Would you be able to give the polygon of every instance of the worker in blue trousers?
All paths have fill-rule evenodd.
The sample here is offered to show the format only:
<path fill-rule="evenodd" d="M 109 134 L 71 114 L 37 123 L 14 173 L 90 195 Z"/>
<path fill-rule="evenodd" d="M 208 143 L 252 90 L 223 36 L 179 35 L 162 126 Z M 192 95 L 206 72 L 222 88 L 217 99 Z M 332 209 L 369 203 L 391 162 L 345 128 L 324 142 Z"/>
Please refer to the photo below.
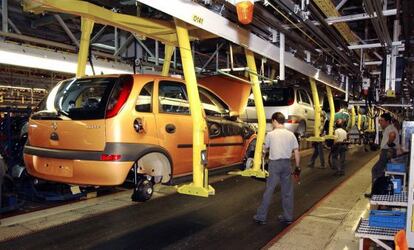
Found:
<path fill-rule="evenodd" d="M 268 211 L 275 188 L 280 182 L 281 188 L 283 214 L 279 215 L 278 218 L 283 224 L 290 224 L 293 220 L 293 203 L 294 199 L 292 178 L 292 174 L 298 179 L 301 171 L 299 165 L 300 161 L 299 146 L 295 135 L 284 127 L 285 118 L 283 114 L 279 112 L 273 114 L 271 119 L 273 130 L 266 135 L 264 149 L 269 151 L 269 162 L 268 167 L 269 175 L 266 181 L 266 185 L 262 201 L 253 218 L 256 223 L 261 224 L 266 224 Z M 291 166 L 291 162 L 292 152 L 294 152 L 296 167 L 292 173 Z"/>

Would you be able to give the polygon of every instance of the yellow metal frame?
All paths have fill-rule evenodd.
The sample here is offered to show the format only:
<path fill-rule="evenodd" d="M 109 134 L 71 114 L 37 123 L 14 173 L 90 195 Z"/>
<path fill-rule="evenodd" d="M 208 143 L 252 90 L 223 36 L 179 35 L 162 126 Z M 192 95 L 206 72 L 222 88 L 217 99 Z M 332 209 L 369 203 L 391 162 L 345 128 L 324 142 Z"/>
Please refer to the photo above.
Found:
<path fill-rule="evenodd" d="M 85 1 L 75 0 L 23 0 L 22 4 L 24 11 L 32 12 L 36 14 L 42 13 L 46 11 L 65 13 L 88 18 L 97 23 L 113 26 L 139 35 L 143 37 L 148 37 L 162 42 L 165 44 L 178 45 L 178 42 L 174 23 L 155 19 L 138 17 L 124 14 L 117 13 Z M 216 36 L 206 31 L 190 26 L 190 40 L 198 39 L 202 40 L 203 39 L 215 38 Z"/>
<path fill-rule="evenodd" d="M 357 120 L 357 127 L 360 132 L 362 129 L 362 117 L 360 108 L 358 105 L 357 111 L 358 115 Z"/>
<path fill-rule="evenodd" d="M 165 54 L 164 59 L 163 66 L 161 74 L 163 76 L 168 76 L 169 74 L 170 67 L 171 63 L 171 58 L 174 52 L 175 47 L 171 45 L 167 44 L 165 46 Z"/>
<path fill-rule="evenodd" d="M 177 190 L 179 193 L 205 197 L 210 195 L 214 195 L 215 191 L 208 183 L 208 174 L 207 169 L 204 169 L 201 156 L 203 151 L 206 151 L 206 146 L 204 141 L 204 137 L 207 126 L 203 114 L 198 89 L 196 75 L 194 68 L 194 63 L 193 61 L 187 24 L 185 22 L 175 19 L 178 40 L 181 57 L 188 96 L 191 115 L 193 126 L 193 183 L 182 185 Z"/>
<path fill-rule="evenodd" d="M 335 113 L 335 107 L 332 93 L 332 89 L 328 86 L 326 86 L 327 95 L 328 103 L 329 101 L 330 113 L 329 126 L 328 135 L 325 136 L 325 139 L 331 139 L 331 140 L 335 139 L 334 132 Z"/>
<path fill-rule="evenodd" d="M 314 79 L 310 78 L 310 83 L 313 101 L 314 107 L 314 117 L 315 121 L 314 122 L 314 136 L 307 139 L 307 141 L 316 142 L 321 142 L 325 141 L 325 138 L 320 136 L 321 132 L 320 130 L 321 122 L 321 110 L 318 92 L 316 84 L 316 82 Z"/>
<path fill-rule="evenodd" d="M 258 129 L 254 154 L 253 167 L 244 171 L 232 172 L 232 174 L 237 174 L 246 177 L 250 177 L 265 178 L 268 176 L 268 172 L 261 168 L 262 162 L 262 158 L 263 146 L 265 137 L 266 125 L 266 119 L 260 86 L 260 83 L 258 78 L 256 64 L 253 52 L 247 49 L 245 49 L 246 60 L 249 71 L 250 80 L 252 84 L 253 95 L 258 119 Z"/>
<path fill-rule="evenodd" d="M 314 2 L 323 12 L 327 17 L 339 17 L 340 15 L 338 11 L 333 4 L 331 0 L 314 0 Z M 348 25 L 344 22 L 342 23 L 336 23 L 332 25 L 340 32 L 340 33 L 345 39 L 348 43 L 354 43 L 358 42 L 358 40 L 354 33 L 351 30 Z"/>
<path fill-rule="evenodd" d="M 76 77 L 81 77 L 85 75 L 86 66 L 88 59 L 89 52 L 90 36 L 92 32 L 94 24 L 94 21 L 88 18 L 82 17 L 81 20 L 81 36 L 79 49 L 78 56 L 78 60 Z"/>
<path fill-rule="evenodd" d="M 349 129 L 350 129 L 354 126 L 356 121 L 356 117 L 355 106 L 352 106 L 351 112 L 351 116 Z"/>

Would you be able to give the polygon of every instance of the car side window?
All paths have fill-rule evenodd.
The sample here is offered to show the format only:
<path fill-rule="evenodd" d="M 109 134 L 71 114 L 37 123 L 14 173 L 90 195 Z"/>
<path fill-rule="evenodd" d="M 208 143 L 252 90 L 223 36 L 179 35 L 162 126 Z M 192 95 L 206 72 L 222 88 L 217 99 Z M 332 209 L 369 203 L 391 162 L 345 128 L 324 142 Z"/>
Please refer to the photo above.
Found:
<path fill-rule="evenodd" d="M 136 101 L 135 110 L 138 112 L 152 112 L 152 99 L 154 82 L 148 82 L 150 83 L 146 83 L 143 88 L 142 88 L 138 97 Z"/>
<path fill-rule="evenodd" d="M 311 103 L 308 96 L 306 92 L 302 90 L 300 90 L 300 92 L 302 103 L 308 104 L 310 105 Z"/>
<path fill-rule="evenodd" d="M 160 81 L 159 86 L 159 109 L 160 113 L 167 113 L 186 114 L 190 114 L 189 105 L 185 89 L 185 85 L 179 82 L 169 81 Z"/>
<path fill-rule="evenodd" d="M 200 98 L 201 103 L 207 116 L 219 116 L 221 117 L 229 113 L 229 110 L 226 104 L 220 99 L 211 92 L 206 89 L 202 88 L 199 88 L 199 92 Z"/>

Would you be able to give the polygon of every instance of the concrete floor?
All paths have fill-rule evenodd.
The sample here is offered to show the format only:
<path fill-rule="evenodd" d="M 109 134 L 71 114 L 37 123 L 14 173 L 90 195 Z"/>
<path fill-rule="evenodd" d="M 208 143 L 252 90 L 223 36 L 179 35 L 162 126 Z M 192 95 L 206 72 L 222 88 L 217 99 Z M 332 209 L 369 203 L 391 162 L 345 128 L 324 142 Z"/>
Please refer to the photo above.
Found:
<path fill-rule="evenodd" d="M 375 157 L 367 164 L 347 180 L 337 187 L 335 191 L 328 195 L 313 208 L 282 234 L 269 243 L 265 248 L 272 249 L 330 249 L 334 250 L 345 249 L 358 249 L 358 239 L 354 237 L 354 232 L 361 217 L 367 217 L 367 213 L 369 209 L 369 200 L 364 197 L 364 193 L 370 191 L 371 169 L 379 157 Z"/>
<path fill-rule="evenodd" d="M 254 179 L 226 175 L 212 178 L 213 185 L 216 189 L 216 195 L 207 199 L 176 194 L 174 188 L 160 186 L 153 199 L 145 203 L 133 203 L 129 200 L 130 192 L 122 192 L 96 199 L 88 200 L 46 210 L 4 219 L 0 227 L 0 249 L 43 249 L 47 248 L 70 249 L 78 248 L 97 249 L 158 249 L 162 248 L 175 249 L 260 249 L 276 236 L 285 230 L 285 226 L 276 220 L 276 216 L 281 210 L 279 201 L 280 193 L 276 191 L 274 202 L 271 207 L 268 224 L 260 227 L 251 220 L 261 199 L 265 183 Z M 318 202 L 348 177 L 357 171 L 375 156 L 375 152 L 363 152 L 361 148 L 357 147 L 348 151 L 347 176 L 339 178 L 332 176 L 333 172 L 329 169 L 310 169 L 305 167 L 310 156 L 303 157 L 302 164 L 303 172 L 301 185 L 295 185 L 295 217 L 298 218 L 305 214 Z M 356 200 L 347 196 L 346 201 L 339 208 L 329 204 L 317 213 L 312 212 L 313 228 L 319 228 L 319 221 L 331 226 L 329 231 L 334 231 L 335 218 L 343 220 L 346 213 L 344 205 L 355 205 Z M 282 248 L 290 243 L 278 240 L 277 244 L 286 244 Z M 296 239 L 297 246 L 301 246 Z"/>

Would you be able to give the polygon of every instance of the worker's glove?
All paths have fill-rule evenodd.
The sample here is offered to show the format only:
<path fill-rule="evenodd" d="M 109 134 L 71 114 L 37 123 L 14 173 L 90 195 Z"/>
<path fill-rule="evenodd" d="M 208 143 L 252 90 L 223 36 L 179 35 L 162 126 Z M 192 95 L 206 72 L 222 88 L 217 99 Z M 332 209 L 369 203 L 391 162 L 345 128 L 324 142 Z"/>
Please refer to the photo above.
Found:
<path fill-rule="evenodd" d="M 392 143 L 387 143 L 388 147 L 392 148 L 396 146 L 395 143 L 391 142 Z"/>
<path fill-rule="evenodd" d="M 296 166 L 292 174 L 293 175 L 295 176 L 293 177 L 299 177 L 301 172 L 301 168 L 298 166 Z"/>

